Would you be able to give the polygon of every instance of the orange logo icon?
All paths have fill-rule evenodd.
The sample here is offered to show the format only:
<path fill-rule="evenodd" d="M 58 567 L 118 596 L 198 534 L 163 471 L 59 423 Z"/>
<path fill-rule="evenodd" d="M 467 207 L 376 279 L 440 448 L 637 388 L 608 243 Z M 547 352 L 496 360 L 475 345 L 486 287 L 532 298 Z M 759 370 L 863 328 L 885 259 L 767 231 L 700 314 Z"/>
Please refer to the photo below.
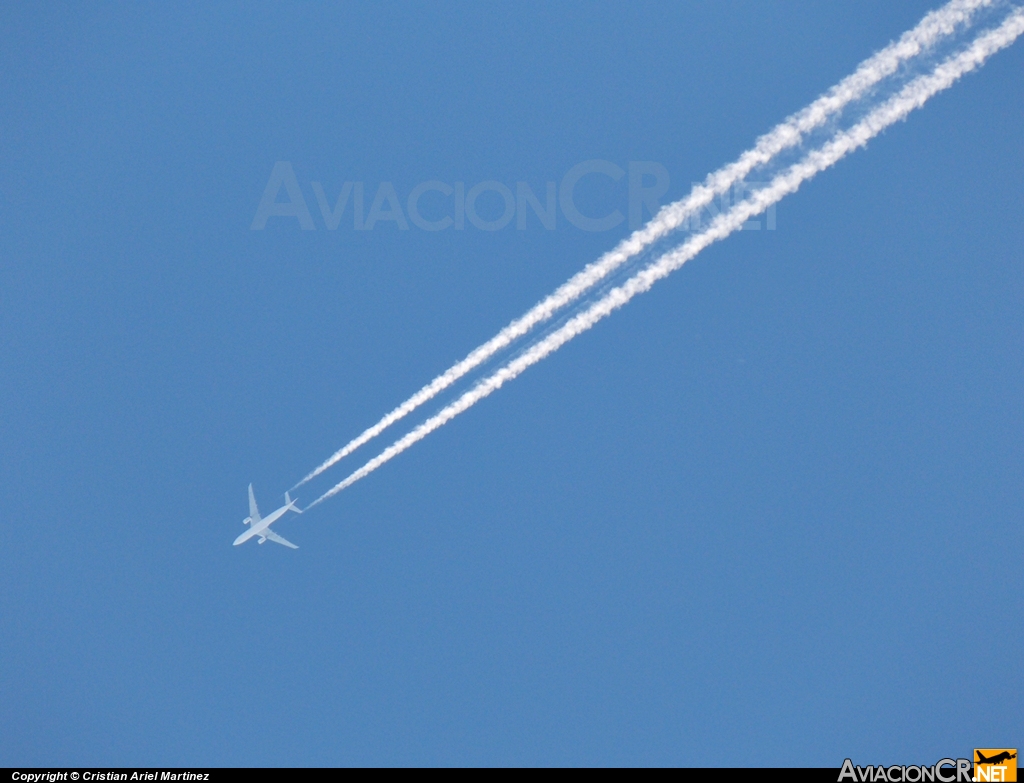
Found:
<path fill-rule="evenodd" d="M 1012 783 L 1017 782 L 1017 749 L 974 749 L 975 770 L 973 780 L 977 783 L 985 782 Z"/>

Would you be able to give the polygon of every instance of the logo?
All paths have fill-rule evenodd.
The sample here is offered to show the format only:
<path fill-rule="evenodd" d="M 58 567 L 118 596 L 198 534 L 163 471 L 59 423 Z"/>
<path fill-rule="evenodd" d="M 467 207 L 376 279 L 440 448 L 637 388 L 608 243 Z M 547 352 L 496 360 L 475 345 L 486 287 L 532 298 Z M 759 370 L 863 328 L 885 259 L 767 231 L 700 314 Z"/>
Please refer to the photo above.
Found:
<path fill-rule="evenodd" d="M 855 766 L 849 758 L 844 760 L 837 783 L 914 783 L 966 783 L 970 782 L 971 761 L 966 758 L 943 758 L 931 766 L 917 765 L 885 765 Z"/>
<path fill-rule="evenodd" d="M 997 781 L 1001 783 L 1009 783 L 1017 781 L 1017 749 L 992 749 L 984 748 L 982 749 L 974 749 L 974 764 L 975 770 L 972 780 L 976 782 L 985 781 Z"/>
<path fill-rule="evenodd" d="M 660 201 L 669 189 L 669 173 L 662 164 L 650 161 L 629 161 L 626 169 L 606 160 L 587 160 L 571 168 L 559 182 L 546 180 L 538 191 L 527 180 L 516 181 L 513 188 L 501 181 L 487 180 L 476 183 L 427 180 L 413 186 L 404 199 L 391 181 L 381 182 L 374 192 L 373 182 L 345 181 L 339 191 L 327 191 L 319 180 L 309 182 L 327 231 L 336 231 L 344 220 L 355 231 L 369 231 L 380 225 L 393 224 L 400 231 L 409 230 L 410 224 L 424 231 L 465 230 L 467 224 L 483 231 L 499 231 L 513 224 L 518 231 L 537 224 L 548 230 L 555 230 L 559 217 L 580 230 L 591 232 L 610 231 L 628 220 L 629 229 L 638 229 L 643 223 L 645 214 L 653 218 L 661 209 Z M 276 161 L 250 227 L 254 231 L 264 230 L 270 218 L 296 219 L 302 231 L 316 230 L 317 222 L 290 161 Z M 741 181 L 689 214 L 679 228 L 696 232 L 761 188 L 765 183 Z M 773 232 L 777 226 L 774 203 L 765 210 L 765 228 Z M 762 220 L 752 218 L 743 224 L 741 230 L 761 230 Z M 607 198 L 618 200 L 619 208 Z"/>

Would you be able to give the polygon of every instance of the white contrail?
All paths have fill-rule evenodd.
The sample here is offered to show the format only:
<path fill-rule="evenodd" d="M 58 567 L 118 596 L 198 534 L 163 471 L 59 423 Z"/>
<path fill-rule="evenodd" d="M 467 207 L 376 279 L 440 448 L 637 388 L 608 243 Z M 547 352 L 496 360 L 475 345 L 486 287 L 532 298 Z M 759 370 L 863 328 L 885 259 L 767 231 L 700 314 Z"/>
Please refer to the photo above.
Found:
<path fill-rule="evenodd" d="M 745 178 L 752 170 L 769 162 L 782 151 L 800 144 L 807 133 L 821 126 L 852 102 L 862 97 L 873 87 L 896 72 L 901 65 L 927 51 L 962 27 L 969 26 L 979 9 L 993 6 L 995 0 L 952 0 L 940 9 L 929 13 L 912 30 L 862 63 L 855 71 L 809 105 L 760 138 L 752 149 L 745 152 L 734 162 L 709 175 L 703 184 L 695 186 L 687 197 L 662 208 L 652 220 L 613 249 L 575 275 L 557 290 L 443 373 L 334 454 L 295 485 L 295 489 L 323 472 L 401 419 L 584 294 L 596 284 L 655 242 L 680 226 L 688 219 Z"/>
<path fill-rule="evenodd" d="M 667 253 L 513 360 L 365 464 L 310 505 L 314 506 L 362 478 L 562 346 L 687 262 L 709 245 L 735 232 L 744 222 L 799 188 L 803 182 L 829 167 L 894 123 L 903 119 L 937 93 L 949 87 L 965 74 L 979 67 L 994 53 L 1012 44 L 1024 31 L 1024 9 L 1016 8 L 999 27 L 978 37 L 965 51 L 942 62 L 930 74 L 916 78 L 894 96 L 883 103 L 850 129 L 836 134 L 832 140 L 780 174 L 768 185 L 714 220 L 707 229 L 691 237 L 678 248 Z"/>

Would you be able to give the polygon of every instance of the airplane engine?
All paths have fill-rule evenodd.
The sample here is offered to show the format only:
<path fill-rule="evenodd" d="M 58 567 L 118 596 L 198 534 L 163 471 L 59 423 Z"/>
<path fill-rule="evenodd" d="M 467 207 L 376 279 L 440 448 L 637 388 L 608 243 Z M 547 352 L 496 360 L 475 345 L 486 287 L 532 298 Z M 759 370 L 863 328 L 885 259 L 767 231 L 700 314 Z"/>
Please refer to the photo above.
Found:
<path fill-rule="evenodd" d="M 251 517 L 248 517 L 243 520 L 243 525 L 247 525 L 250 524 L 251 520 Z"/>

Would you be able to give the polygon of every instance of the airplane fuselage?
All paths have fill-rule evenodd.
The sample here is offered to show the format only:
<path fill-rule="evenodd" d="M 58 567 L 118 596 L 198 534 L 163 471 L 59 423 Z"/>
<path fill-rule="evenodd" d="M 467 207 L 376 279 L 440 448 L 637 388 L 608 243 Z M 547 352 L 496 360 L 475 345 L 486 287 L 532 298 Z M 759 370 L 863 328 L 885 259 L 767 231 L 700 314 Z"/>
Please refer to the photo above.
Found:
<path fill-rule="evenodd" d="M 259 523 L 252 525 L 233 542 L 236 547 L 255 536 L 260 535 L 261 539 L 266 537 L 261 535 L 263 531 L 276 521 L 288 511 L 288 505 L 275 511 L 266 517 L 261 519 Z"/>
<path fill-rule="evenodd" d="M 243 520 L 243 524 L 249 525 L 249 529 L 236 538 L 233 546 L 239 546 L 251 538 L 258 537 L 258 543 L 262 544 L 268 539 L 276 543 L 292 549 L 298 549 L 298 546 L 288 541 L 271 529 L 271 525 L 279 519 L 289 511 L 293 511 L 301 515 L 302 511 L 290 497 L 289 493 L 285 492 L 285 505 L 265 517 L 260 516 L 252 486 L 250 483 L 248 490 L 250 516 Z"/>

